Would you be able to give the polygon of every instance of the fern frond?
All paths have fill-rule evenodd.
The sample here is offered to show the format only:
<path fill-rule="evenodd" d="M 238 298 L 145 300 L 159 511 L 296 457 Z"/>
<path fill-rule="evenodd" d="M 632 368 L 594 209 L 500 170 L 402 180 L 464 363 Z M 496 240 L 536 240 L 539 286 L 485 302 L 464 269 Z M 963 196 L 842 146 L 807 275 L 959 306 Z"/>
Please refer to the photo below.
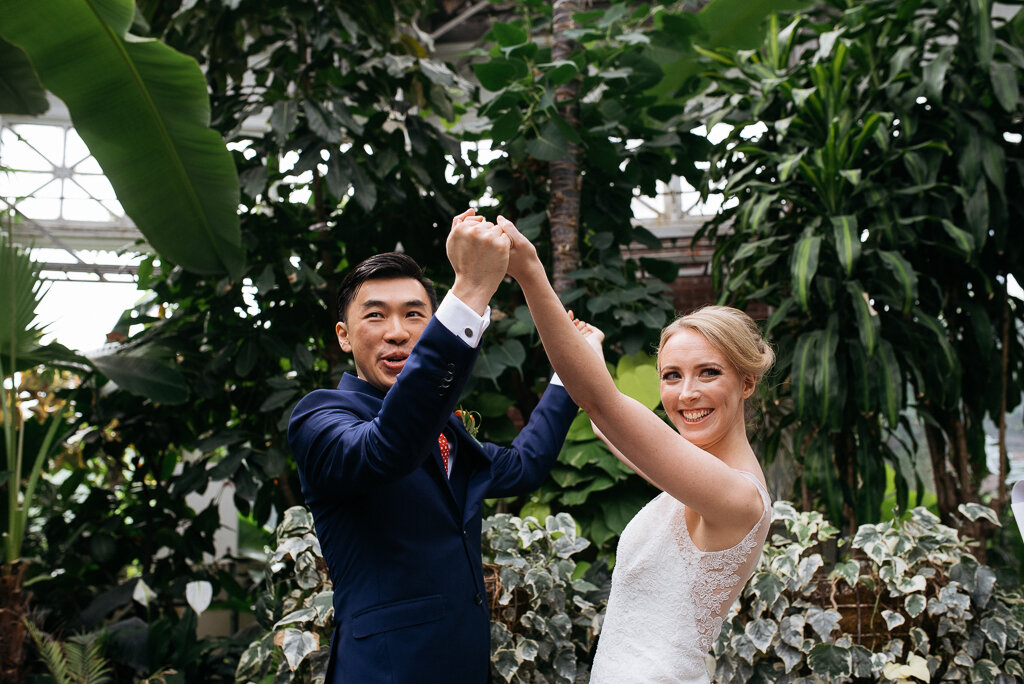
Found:
<path fill-rule="evenodd" d="M 95 639 L 87 646 L 86 659 L 86 669 L 83 674 L 84 676 L 82 680 L 83 684 L 106 684 L 111 678 L 112 669 L 109 662 L 103 656 L 103 645 L 101 639 Z"/>
<path fill-rule="evenodd" d="M 47 635 L 43 634 L 31 621 L 25 618 L 24 622 L 44 663 L 57 684 L 75 684 L 69 675 L 67 658 L 62 645 Z"/>
<path fill-rule="evenodd" d="M 74 682 L 78 684 L 104 684 L 108 681 L 111 670 L 108 662 L 102 655 L 103 647 L 102 640 L 95 634 L 85 634 L 71 637 L 66 645 L 70 672 Z"/>

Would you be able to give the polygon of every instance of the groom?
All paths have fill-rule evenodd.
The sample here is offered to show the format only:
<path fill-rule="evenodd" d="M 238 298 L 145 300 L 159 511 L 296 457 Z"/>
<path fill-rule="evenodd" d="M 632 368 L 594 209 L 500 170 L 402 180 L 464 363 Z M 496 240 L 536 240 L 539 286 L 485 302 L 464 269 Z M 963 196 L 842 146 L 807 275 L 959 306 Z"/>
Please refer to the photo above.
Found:
<path fill-rule="evenodd" d="M 439 307 L 433 285 L 409 256 L 393 253 L 373 256 L 349 271 L 339 290 L 336 334 L 342 350 L 352 354 L 357 374 L 345 373 L 336 389 L 313 391 L 298 403 L 291 417 L 288 438 L 334 587 L 334 631 L 326 681 L 352 683 L 483 683 L 489 679 L 489 617 L 481 565 L 481 502 L 485 498 L 525 494 L 544 481 L 578 410 L 561 384 L 550 384 L 520 435 L 507 447 L 475 441 L 452 414 L 472 370 L 489 317 L 488 302 L 506 273 L 510 243 L 500 229 L 469 211 L 456 217 L 445 248 L 455 272 L 455 283 Z"/>

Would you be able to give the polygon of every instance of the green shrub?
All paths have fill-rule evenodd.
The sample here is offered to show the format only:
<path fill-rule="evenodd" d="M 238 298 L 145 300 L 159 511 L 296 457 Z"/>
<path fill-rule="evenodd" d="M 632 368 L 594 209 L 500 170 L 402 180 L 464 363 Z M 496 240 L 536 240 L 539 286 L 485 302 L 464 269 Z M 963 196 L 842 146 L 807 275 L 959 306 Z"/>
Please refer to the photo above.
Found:
<path fill-rule="evenodd" d="M 548 516 L 543 526 L 534 518 L 521 519 L 503 513 L 486 518 L 483 523 L 483 552 L 487 567 L 491 611 L 492 673 L 498 682 L 586 682 L 606 591 L 580 577 L 587 566 L 577 566 L 570 556 L 589 546 L 589 541 L 577 535 L 576 523 L 568 513 Z M 308 509 L 296 506 L 288 509 L 276 530 L 275 550 L 269 550 L 262 590 L 254 609 L 263 633 L 243 652 L 235 675 L 239 682 L 322 683 L 326 672 L 333 617 L 333 590 Z M 596 568 L 589 575 L 601 576 Z"/>
<path fill-rule="evenodd" d="M 1024 679 L 1024 602 L 1018 589 L 998 586 L 995 571 L 975 559 L 966 540 L 924 508 L 916 508 L 897 521 L 861 525 L 852 538 L 836 539 L 838 531 L 818 513 L 797 512 L 788 502 L 774 504 L 774 523 L 785 531 L 771 535 L 759 568 L 734 606 L 712 651 L 716 659 L 715 679 L 722 682 L 889 681 L 962 681 L 1009 682 Z M 992 510 L 976 504 L 960 505 L 960 514 L 972 521 L 982 517 L 999 524 Z"/>
<path fill-rule="evenodd" d="M 531 515 L 523 519 L 506 514 L 492 515 L 483 521 L 483 554 L 496 580 L 485 574 L 485 579 L 496 582 L 496 588 L 488 591 L 491 601 L 491 671 L 494 682 L 587 682 L 607 594 L 592 578 L 597 575 L 597 568 L 582 578 L 590 566 L 576 563 L 571 557 L 589 546 L 591 542 L 577 535 L 577 524 L 567 512 L 547 517 L 544 525 Z"/>

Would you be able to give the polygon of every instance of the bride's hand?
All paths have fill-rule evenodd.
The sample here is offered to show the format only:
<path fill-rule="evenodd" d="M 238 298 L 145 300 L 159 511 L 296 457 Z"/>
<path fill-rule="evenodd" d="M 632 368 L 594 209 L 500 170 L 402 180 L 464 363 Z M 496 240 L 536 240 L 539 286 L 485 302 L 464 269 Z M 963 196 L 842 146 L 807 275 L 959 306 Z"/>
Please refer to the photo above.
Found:
<path fill-rule="evenodd" d="M 502 216 L 498 216 L 496 224 L 509 238 L 512 244 L 507 271 L 508 275 L 521 282 L 522 278 L 531 267 L 541 266 L 535 246 L 518 230 L 512 222 Z"/>

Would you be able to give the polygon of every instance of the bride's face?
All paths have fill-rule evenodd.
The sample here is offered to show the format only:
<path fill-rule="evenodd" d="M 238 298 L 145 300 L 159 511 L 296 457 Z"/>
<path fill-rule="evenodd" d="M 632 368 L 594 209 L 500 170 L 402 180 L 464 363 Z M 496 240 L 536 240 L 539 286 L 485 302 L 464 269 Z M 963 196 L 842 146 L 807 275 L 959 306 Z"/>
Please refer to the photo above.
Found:
<path fill-rule="evenodd" d="M 684 328 L 665 341 L 659 356 L 660 391 L 663 408 L 680 434 L 692 443 L 706 450 L 720 442 L 735 430 L 744 430 L 744 401 L 753 391 L 755 384 L 754 377 L 741 375 L 722 353 L 715 348 L 698 332 Z"/>

